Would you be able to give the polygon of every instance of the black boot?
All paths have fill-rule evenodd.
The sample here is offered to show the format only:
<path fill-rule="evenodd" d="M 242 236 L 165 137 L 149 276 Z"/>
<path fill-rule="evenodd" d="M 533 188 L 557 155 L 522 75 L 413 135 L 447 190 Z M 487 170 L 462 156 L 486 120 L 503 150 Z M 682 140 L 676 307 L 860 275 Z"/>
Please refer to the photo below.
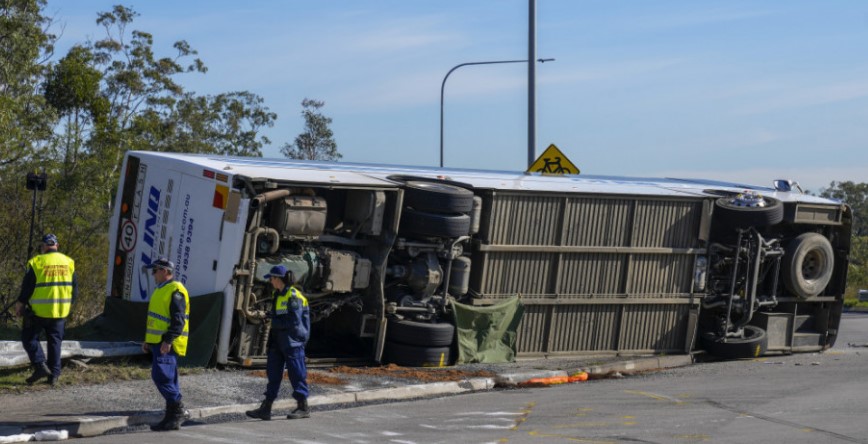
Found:
<path fill-rule="evenodd" d="M 41 362 L 43 363 L 33 364 L 34 371 L 32 375 L 25 380 L 28 385 L 32 385 L 39 380 L 43 378 L 50 377 L 52 375 L 50 370 L 47 366 L 45 362 Z"/>
<path fill-rule="evenodd" d="M 254 410 L 246 411 L 245 413 L 248 417 L 265 420 L 271 420 L 271 412 L 272 408 L 273 400 L 266 399 L 261 403 L 260 407 Z"/>
<path fill-rule="evenodd" d="M 156 424 L 151 426 L 152 431 L 160 431 L 165 430 L 166 425 L 170 420 L 171 413 L 172 409 L 172 403 L 166 400 L 166 404 L 163 418 Z"/>
<path fill-rule="evenodd" d="M 184 402 L 180 401 L 178 401 L 178 405 L 174 406 L 178 409 L 174 413 L 180 418 L 182 423 L 187 420 L 190 419 L 190 411 L 186 409 L 188 408 L 184 406 Z"/>
<path fill-rule="evenodd" d="M 308 418 L 310 417 L 310 413 L 307 402 L 307 399 L 297 400 L 297 408 L 287 415 L 287 419 L 297 419 Z"/>
<path fill-rule="evenodd" d="M 174 415 L 173 420 L 177 422 L 177 427 L 173 430 L 177 430 L 180 426 L 182 424 L 188 419 L 190 419 L 191 415 L 189 411 L 185 407 L 182 401 L 179 401 L 174 407 Z"/>
<path fill-rule="evenodd" d="M 186 409 L 181 401 L 174 403 L 168 403 L 166 411 L 166 416 L 163 421 L 151 427 L 152 431 L 164 431 L 179 430 L 182 423 L 190 417 L 190 413 Z"/>

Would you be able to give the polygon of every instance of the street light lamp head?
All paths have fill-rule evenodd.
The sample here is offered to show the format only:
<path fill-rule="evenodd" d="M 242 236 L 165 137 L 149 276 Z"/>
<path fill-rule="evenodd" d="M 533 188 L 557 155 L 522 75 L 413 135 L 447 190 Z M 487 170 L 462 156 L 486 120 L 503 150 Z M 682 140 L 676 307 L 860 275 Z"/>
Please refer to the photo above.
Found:
<path fill-rule="evenodd" d="M 443 131 L 444 121 L 444 96 L 446 80 L 447 80 L 452 72 L 459 68 L 464 66 L 477 65 L 505 64 L 510 63 L 527 63 L 532 59 L 528 59 L 520 60 L 506 60 L 492 61 L 472 62 L 462 63 L 451 68 L 445 75 L 441 84 L 440 99 L 440 167 L 444 167 Z M 540 58 L 535 61 L 542 63 L 549 61 L 555 61 L 555 58 Z"/>

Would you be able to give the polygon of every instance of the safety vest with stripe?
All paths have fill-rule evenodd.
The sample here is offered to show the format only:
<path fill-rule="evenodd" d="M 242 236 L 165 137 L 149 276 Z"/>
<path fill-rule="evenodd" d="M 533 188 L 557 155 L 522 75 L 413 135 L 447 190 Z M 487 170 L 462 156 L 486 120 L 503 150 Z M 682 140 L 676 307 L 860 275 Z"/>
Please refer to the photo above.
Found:
<path fill-rule="evenodd" d="M 66 318 L 69 314 L 72 301 L 73 289 L 73 277 L 75 269 L 74 261 L 62 253 L 52 252 L 33 257 L 27 264 L 33 271 L 35 276 L 35 288 L 30 298 L 29 303 L 35 315 L 42 318 Z"/>
<path fill-rule="evenodd" d="M 297 298 L 300 305 L 300 307 L 292 307 L 295 309 L 306 307 L 308 306 L 308 302 L 301 292 L 292 285 L 289 290 L 283 294 L 277 294 L 274 307 L 275 311 L 275 315 L 284 315 L 288 313 L 288 306 L 291 298 Z"/>
<path fill-rule="evenodd" d="M 185 311 L 183 332 L 172 343 L 172 348 L 178 356 L 185 356 L 187 347 L 189 332 L 189 318 L 190 308 L 188 292 L 181 282 L 171 281 L 156 289 L 151 297 L 148 308 L 145 342 L 151 344 L 158 344 L 162 342 L 163 334 L 167 332 L 171 322 L 170 306 L 173 293 L 177 291 L 183 295 L 185 303 Z"/>
<path fill-rule="evenodd" d="M 273 294 L 275 298 L 274 303 L 274 314 L 271 324 L 271 332 L 274 334 L 286 334 L 290 347 L 296 347 L 303 346 L 307 343 L 309 336 L 310 322 L 308 301 L 298 289 L 292 286 L 280 292 L 274 290 Z"/>

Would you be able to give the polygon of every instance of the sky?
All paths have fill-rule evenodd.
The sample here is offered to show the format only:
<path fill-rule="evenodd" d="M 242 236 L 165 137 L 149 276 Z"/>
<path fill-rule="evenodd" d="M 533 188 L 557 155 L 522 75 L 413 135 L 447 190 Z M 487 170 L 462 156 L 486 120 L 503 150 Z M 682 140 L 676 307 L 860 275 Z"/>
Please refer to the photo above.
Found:
<path fill-rule="evenodd" d="M 868 182 L 868 1 L 634 1 L 536 0 L 536 57 L 557 60 L 536 65 L 536 155 L 553 143 L 586 175 L 701 178 L 770 185 L 773 179 L 790 179 L 815 192 L 835 181 Z M 186 1 L 150 0 L 125 4 L 140 13 L 131 28 L 152 33 L 157 56 L 171 56 L 173 41 L 186 40 L 208 67 L 207 74 L 188 74 L 177 78 L 187 89 L 203 95 L 246 90 L 258 94 L 278 117 L 273 128 L 262 131 L 272 142 L 262 151 L 266 157 L 281 157 L 280 148 L 304 130 L 300 104 L 305 97 L 326 102 L 321 111 L 333 120 L 331 127 L 343 161 L 428 166 L 440 165 L 440 88 L 447 71 L 461 63 L 528 59 L 528 0 L 354 0 Z M 443 155 L 445 167 L 523 171 L 528 165 L 528 70 L 525 63 L 464 66 L 452 72 L 445 83 Z M 105 32 L 94 23 L 98 12 L 110 10 L 119 0 L 49 0 L 45 13 L 55 19 L 59 56 L 73 44 L 102 38 Z"/>

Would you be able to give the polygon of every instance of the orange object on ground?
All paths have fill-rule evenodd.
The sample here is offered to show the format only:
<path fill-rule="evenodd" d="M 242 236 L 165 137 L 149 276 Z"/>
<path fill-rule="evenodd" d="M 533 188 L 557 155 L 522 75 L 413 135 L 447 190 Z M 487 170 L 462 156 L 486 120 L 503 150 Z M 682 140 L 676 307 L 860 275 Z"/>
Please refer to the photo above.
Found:
<path fill-rule="evenodd" d="M 580 382 L 588 380 L 588 372 L 581 372 L 570 376 L 556 376 L 540 378 L 533 378 L 518 385 L 525 386 L 544 386 L 568 383 Z"/>
<path fill-rule="evenodd" d="M 577 382 L 583 382 L 588 380 L 589 376 L 587 372 L 579 372 L 579 373 L 572 375 L 568 378 L 570 383 Z"/>

